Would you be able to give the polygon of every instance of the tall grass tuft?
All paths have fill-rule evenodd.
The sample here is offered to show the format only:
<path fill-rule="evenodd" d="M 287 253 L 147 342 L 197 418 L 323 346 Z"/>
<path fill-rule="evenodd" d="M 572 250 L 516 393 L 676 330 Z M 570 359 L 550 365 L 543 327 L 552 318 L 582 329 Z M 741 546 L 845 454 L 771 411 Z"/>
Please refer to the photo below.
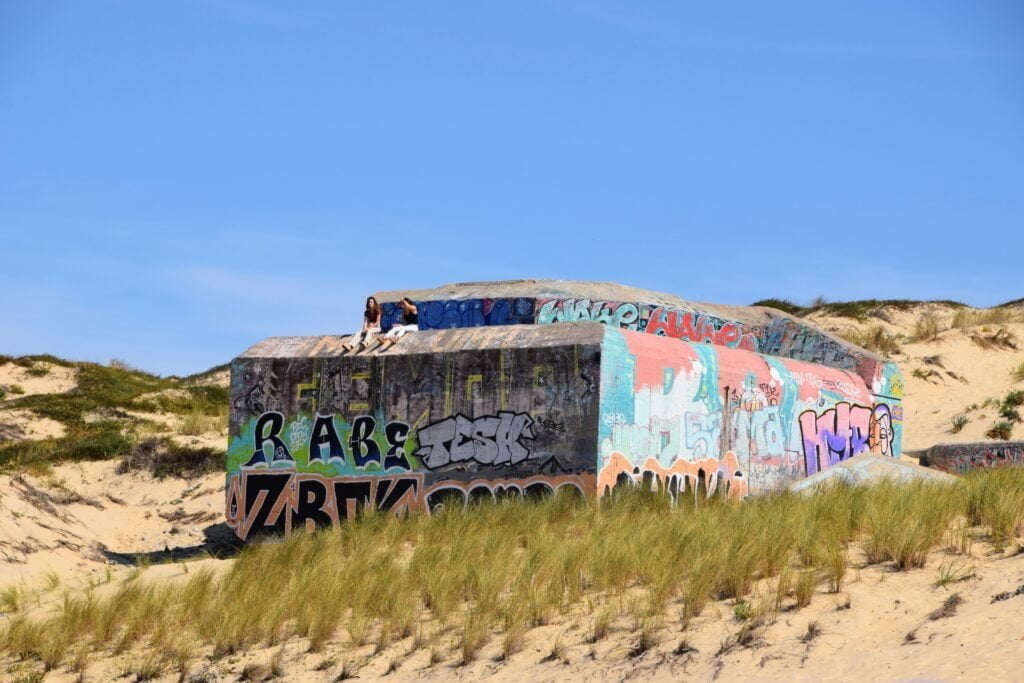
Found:
<path fill-rule="evenodd" d="M 951 418 L 951 422 L 950 433 L 956 434 L 963 430 L 964 427 L 969 423 L 970 419 L 966 414 L 957 414 Z"/>
<path fill-rule="evenodd" d="M 870 351 L 876 352 L 886 356 L 897 354 L 901 350 L 897 336 L 887 332 L 883 326 L 876 324 L 862 332 L 857 330 L 848 330 L 838 334 L 845 339 Z"/>
<path fill-rule="evenodd" d="M 938 318 L 933 314 L 929 313 L 921 316 L 915 321 L 914 328 L 912 335 L 912 341 L 925 342 L 936 340 L 942 330 Z"/>

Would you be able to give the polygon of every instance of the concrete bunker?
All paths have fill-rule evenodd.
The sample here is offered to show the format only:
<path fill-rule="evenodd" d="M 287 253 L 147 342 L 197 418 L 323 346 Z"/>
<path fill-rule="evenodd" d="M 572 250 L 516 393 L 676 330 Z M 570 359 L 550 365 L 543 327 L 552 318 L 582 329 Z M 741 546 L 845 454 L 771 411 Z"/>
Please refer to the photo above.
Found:
<path fill-rule="evenodd" d="M 772 308 L 696 304 L 672 296 L 608 283 L 526 280 L 448 285 L 432 290 L 379 292 L 385 330 L 394 322 L 395 302 L 408 295 L 419 306 L 419 330 L 387 350 L 347 351 L 342 336 L 276 337 L 260 342 L 232 361 L 230 433 L 227 461 L 226 518 L 239 536 L 337 524 L 370 508 L 401 514 L 430 511 L 440 504 L 513 496 L 528 497 L 566 490 L 585 497 L 606 495 L 618 485 L 648 485 L 674 496 L 721 495 L 739 498 L 783 487 L 866 451 L 896 458 L 901 451 L 903 382 L 896 365 Z"/>

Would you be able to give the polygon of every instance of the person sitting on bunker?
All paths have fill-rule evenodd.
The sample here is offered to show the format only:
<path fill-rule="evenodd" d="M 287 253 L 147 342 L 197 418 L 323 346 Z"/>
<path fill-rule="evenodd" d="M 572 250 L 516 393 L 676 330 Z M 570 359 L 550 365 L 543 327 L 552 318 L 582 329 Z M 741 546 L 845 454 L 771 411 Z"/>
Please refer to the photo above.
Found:
<path fill-rule="evenodd" d="M 344 344 L 345 349 L 351 350 L 357 345 L 361 348 L 365 348 L 371 336 L 379 334 L 381 330 L 381 323 L 382 311 L 375 298 L 371 296 L 367 298 L 366 303 L 361 331 L 351 337 L 349 341 Z"/>
<path fill-rule="evenodd" d="M 409 332 L 418 330 L 418 311 L 417 307 L 412 300 L 407 297 L 403 297 L 397 305 L 402 309 L 401 319 L 401 324 L 394 325 L 384 336 L 384 343 L 391 345 L 395 343 L 404 335 Z"/>

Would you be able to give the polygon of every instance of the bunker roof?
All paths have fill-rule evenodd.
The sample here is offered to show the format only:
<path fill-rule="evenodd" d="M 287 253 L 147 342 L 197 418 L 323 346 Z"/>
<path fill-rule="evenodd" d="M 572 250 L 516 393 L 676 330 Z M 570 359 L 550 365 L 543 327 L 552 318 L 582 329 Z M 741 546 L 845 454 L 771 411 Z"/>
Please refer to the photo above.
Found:
<path fill-rule="evenodd" d="M 405 335 L 398 344 L 382 352 L 377 346 L 357 353 L 357 357 L 378 356 L 386 357 L 417 354 L 430 354 L 459 351 L 467 349 L 480 350 L 528 347 L 532 348 L 580 345 L 600 345 L 604 337 L 606 326 L 595 322 L 574 322 L 555 325 L 534 326 L 530 325 L 460 328 L 423 331 Z M 348 353 L 341 344 L 349 339 L 347 335 L 273 337 L 262 340 L 241 354 L 239 358 L 261 358 L 332 357 Z"/>
<path fill-rule="evenodd" d="M 783 312 L 768 307 L 734 306 L 687 301 L 675 295 L 609 282 L 547 279 L 521 279 L 484 282 L 451 283 L 428 289 L 413 289 L 381 291 L 374 295 L 378 302 L 395 302 L 404 297 L 417 301 L 518 298 L 541 299 L 588 299 L 594 301 L 629 302 L 706 312 L 715 316 L 749 324 L 764 325 L 773 318 L 793 318 Z"/>

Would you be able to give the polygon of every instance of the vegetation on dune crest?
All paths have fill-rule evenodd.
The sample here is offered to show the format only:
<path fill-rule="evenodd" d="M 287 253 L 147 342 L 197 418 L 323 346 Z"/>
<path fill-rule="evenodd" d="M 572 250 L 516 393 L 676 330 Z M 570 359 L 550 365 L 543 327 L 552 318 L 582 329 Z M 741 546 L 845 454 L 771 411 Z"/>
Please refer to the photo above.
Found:
<path fill-rule="evenodd" d="M 11 612 L 0 634 L 0 649 L 13 657 L 37 662 L 47 669 L 99 652 L 120 653 L 138 647 L 155 654 L 154 666 L 186 668 L 190 657 L 219 657 L 253 646 L 271 646 L 299 636 L 313 652 L 370 646 L 376 654 L 399 639 L 431 652 L 432 664 L 446 651 L 463 663 L 472 662 L 490 642 L 501 659 L 516 653 L 529 629 L 565 618 L 584 627 L 570 637 L 593 643 L 622 628 L 640 635 L 631 653 L 640 654 L 667 636 L 667 620 L 692 620 L 713 601 L 725 600 L 742 627 L 734 646 L 757 637 L 757 629 L 780 612 L 806 606 L 821 592 L 840 592 L 848 573 L 852 552 L 901 571 L 924 567 L 932 550 L 967 553 L 973 539 L 986 539 L 1002 550 L 1024 531 L 1024 469 L 1005 469 L 971 475 L 951 484 L 918 481 L 910 484 L 882 483 L 865 489 L 838 485 L 805 496 L 783 493 L 737 502 L 719 499 L 671 506 L 667 496 L 638 489 L 618 493 L 597 505 L 562 496 L 531 504 L 510 501 L 449 508 L 432 517 L 418 515 L 402 519 L 370 513 L 336 530 L 294 535 L 285 542 L 247 547 L 227 571 L 194 570 L 173 581 L 148 582 L 136 575 L 100 596 L 95 589 L 69 595 L 43 615 L 28 616 L 19 596 L 3 602 Z M 552 644 L 552 661 L 569 657 L 563 642 Z"/>
<path fill-rule="evenodd" d="M 60 461 L 94 460 L 121 456 L 129 453 L 138 440 L 137 432 L 156 427 L 151 422 L 130 416 L 126 411 L 159 412 L 185 416 L 192 421 L 192 430 L 196 425 L 221 424 L 225 418 L 229 397 L 227 387 L 212 385 L 193 385 L 177 379 L 159 377 L 131 367 L 116 359 L 108 366 L 92 363 L 69 362 L 52 356 L 27 356 L 15 358 L 0 355 L 0 364 L 9 362 L 31 370 L 48 371 L 47 363 L 76 369 L 77 385 L 69 391 L 62 393 L 38 394 L 7 399 L 4 407 L 30 410 L 37 415 L 55 420 L 64 426 L 65 434 L 60 438 L 21 441 L 0 445 L 0 468 L 41 467 Z M 213 371 L 199 375 L 203 378 Z"/>
<path fill-rule="evenodd" d="M 946 306 L 968 308 L 965 303 L 949 300 L 904 300 L 900 299 L 884 300 L 869 299 L 844 302 L 830 302 L 819 296 L 808 305 L 802 306 L 789 300 L 776 298 L 760 300 L 750 305 L 757 306 L 767 306 L 781 310 L 792 315 L 803 317 L 816 312 L 820 312 L 839 317 L 851 318 L 862 322 L 868 319 L 876 311 L 881 308 L 886 307 L 902 310 L 909 310 L 923 304 L 940 304 Z"/>
<path fill-rule="evenodd" d="M 878 353 L 884 356 L 891 356 L 901 351 L 897 336 L 889 333 L 880 325 L 875 325 L 864 331 L 848 330 L 841 333 L 840 336 L 850 342 L 870 351 Z"/>

